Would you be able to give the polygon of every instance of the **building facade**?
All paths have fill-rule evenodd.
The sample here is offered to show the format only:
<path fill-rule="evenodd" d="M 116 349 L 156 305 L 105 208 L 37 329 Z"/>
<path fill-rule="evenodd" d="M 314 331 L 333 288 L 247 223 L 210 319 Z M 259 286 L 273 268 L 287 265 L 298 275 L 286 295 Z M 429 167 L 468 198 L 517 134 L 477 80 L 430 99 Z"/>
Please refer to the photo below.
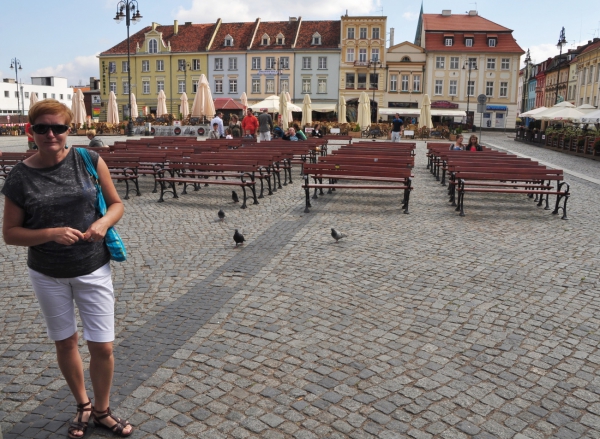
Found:
<path fill-rule="evenodd" d="M 600 39 L 596 39 L 588 43 L 587 47 L 582 50 L 578 56 L 576 61 L 577 69 L 577 89 L 575 101 L 577 106 L 588 104 L 598 108 L 599 103 L 598 98 L 600 94 Z"/>
<path fill-rule="evenodd" d="M 381 111 L 384 115 L 389 115 L 397 113 L 404 115 L 416 115 L 414 111 L 408 111 L 408 109 L 416 109 L 421 108 L 425 85 L 424 82 L 426 59 L 426 54 L 423 48 L 409 42 L 403 42 L 387 48 L 386 59 L 387 70 L 386 85 L 386 89 L 384 101 L 386 109 Z"/>
<path fill-rule="evenodd" d="M 25 116 L 28 114 L 30 102 L 30 95 L 35 92 L 39 100 L 48 99 L 55 99 L 71 108 L 72 102 L 73 88 L 68 87 L 66 78 L 58 77 L 31 77 L 31 84 L 21 83 L 17 84 L 15 80 L 10 78 L 4 78 L 0 85 L 0 115 L 11 117 L 11 121 L 18 122 L 19 114 Z M 26 118 L 22 116 L 22 123 Z"/>

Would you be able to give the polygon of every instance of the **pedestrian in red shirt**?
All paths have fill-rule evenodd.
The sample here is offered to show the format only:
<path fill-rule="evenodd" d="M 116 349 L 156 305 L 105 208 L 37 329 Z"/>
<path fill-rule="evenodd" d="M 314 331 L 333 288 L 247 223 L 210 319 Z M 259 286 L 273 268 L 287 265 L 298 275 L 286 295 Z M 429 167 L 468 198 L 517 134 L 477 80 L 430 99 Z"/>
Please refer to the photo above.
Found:
<path fill-rule="evenodd" d="M 259 125 L 258 119 L 254 116 L 251 108 L 248 108 L 246 117 L 243 118 L 242 123 L 242 128 L 244 136 L 248 136 L 255 137 L 258 129 Z"/>

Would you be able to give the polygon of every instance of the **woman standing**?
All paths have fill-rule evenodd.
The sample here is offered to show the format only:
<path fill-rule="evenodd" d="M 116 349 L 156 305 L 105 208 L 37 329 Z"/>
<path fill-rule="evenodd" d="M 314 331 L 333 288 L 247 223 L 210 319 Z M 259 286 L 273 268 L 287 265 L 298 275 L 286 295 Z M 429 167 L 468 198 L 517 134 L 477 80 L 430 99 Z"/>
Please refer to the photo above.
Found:
<path fill-rule="evenodd" d="M 5 199 L 3 223 L 3 236 L 7 245 L 29 246 L 27 263 L 31 282 L 45 319 L 49 338 L 55 342 L 59 367 L 77 403 L 77 413 L 68 430 L 68 438 L 80 438 L 85 435 L 90 415 L 96 425 L 109 429 L 119 436 L 130 436 L 134 430 L 129 423 L 112 415 L 109 406 L 109 397 L 114 367 L 113 349 L 114 331 L 114 298 L 109 260 L 110 255 L 104 241 L 107 229 L 117 223 L 125 211 L 113 184 L 106 164 L 94 151 L 89 152 L 99 175 L 100 183 L 108 209 L 105 217 L 100 217 L 95 208 L 96 190 L 81 156 L 72 148 L 67 149 L 66 142 L 73 114 L 66 106 L 55 100 L 48 99 L 32 105 L 28 115 L 38 152 L 13 167 L 2 188 Z M 85 388 L 83 366 L 79 352 L 75 305 L 79 310 L 90 355 L 90 375 L 95 397 L 95 407 L 91 404 Z"/>
<path fill-rule="evenodd" d="M 466 148 L 466 151 L 482 151 L 482 147 L 478 143 L 478 137 L 475 135 L 471 135 L 469 141 L 469 142 Z"/>

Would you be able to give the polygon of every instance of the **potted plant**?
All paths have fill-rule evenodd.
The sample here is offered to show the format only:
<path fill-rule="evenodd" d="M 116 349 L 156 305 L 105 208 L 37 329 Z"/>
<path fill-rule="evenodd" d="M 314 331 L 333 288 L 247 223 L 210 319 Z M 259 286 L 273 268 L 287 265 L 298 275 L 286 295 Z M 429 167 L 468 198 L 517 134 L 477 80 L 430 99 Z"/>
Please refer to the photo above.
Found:
<path fill-rule="evenodd" d="M 352 130 L 348 132 L 349 135 L 354 138 L 360 138 L 361 136 L 361 129 L 359 124 L 356 124 L 352 129 Z"/>
<path fill-rule="evenodd" d="M 125 133 L 126 125 L 123 123 L 119 125 L 119 131 L 121 135 L 124 135 Z"/>

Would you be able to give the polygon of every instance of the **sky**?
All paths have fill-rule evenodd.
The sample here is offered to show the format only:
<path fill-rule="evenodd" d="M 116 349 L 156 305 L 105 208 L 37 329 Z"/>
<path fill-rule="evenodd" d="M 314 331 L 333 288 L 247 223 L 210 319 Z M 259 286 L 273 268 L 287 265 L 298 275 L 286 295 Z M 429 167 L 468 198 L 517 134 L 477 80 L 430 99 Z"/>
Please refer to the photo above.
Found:
<path fill-rule="evenodd" d="M 15 70 L 10 68 L 12 58 L 20 60 L 19 80 L 29 84 L 31 76 L 66 76 L 69 85 L 87 85 L 91 76 L 99 77 L 97 55 L 127 38 L 125 21 L 118 24 L 114 21 L 118 0 L 30 0 L 26 3 L 13 1 L 3 2 L 2 11 L 3 18 L 0 30 L 0 78 L 15 78 Z M 391 0 L 303 0 L 303 2 L 262 0 L 228 0 L 215 3 L 204 0 L 173 0 L 168 2 L 153 0 L 139 0 L 138 4 L 143 18 L 141 22 L 130 27 L 131 35 L 154 22 L 171 26 L 174 20 L 213 24 L 219 17 L 225 22 L 253 21 L 259 17 L 265 21 L 281 21 L 300 16 L 305 20 L 325 20 L 338 19 L 348 11 L 349 15 L 387 15 L 387 28 L 395 28 L 394 43 L 414 40 L 421 1 Z M 424 13 L 440 13 L 444 8 L 462 14 L 470 10 L 477 10 L 479 15 L 513 30 L 513 35 L 524 50 L 530 49 L 532 60 L 536 63 L 559 53 L 556 47 L 561 29 L 564 25 L 569 49 L 600 35 L 600 14 L 591 12 L 592 0 L 569 0 L 568 2 L 553 0 L 526 2 L 522 0 L 481 0 L 477 3 L 466 0 L 423 0 Z"/>

